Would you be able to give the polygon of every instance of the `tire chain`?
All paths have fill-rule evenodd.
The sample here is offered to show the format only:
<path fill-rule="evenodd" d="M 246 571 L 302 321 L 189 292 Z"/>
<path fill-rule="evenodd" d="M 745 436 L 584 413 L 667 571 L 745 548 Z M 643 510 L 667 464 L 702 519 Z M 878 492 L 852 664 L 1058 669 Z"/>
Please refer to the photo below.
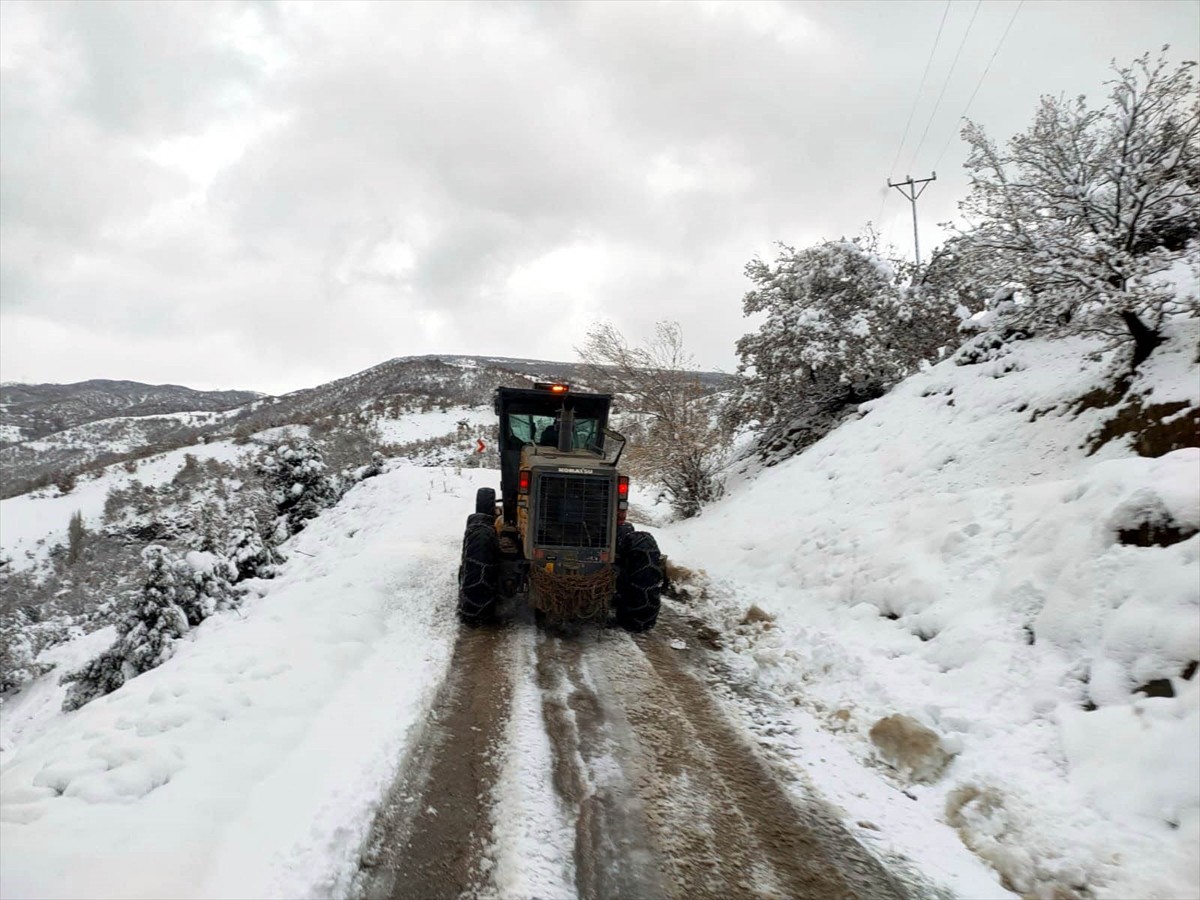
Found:
<path fill-rule="evenodd" d="M 462 560 L 460 569 L 458 610 L 461 618 L 471 624 L 477 624 L 490 618 L 496 600 L 495 575 L 497 566 L 498 542 L 492 525 L 479 524 L 469 524 L 464 538 Z M 480 559 L 481 551 L 487 554 L 491 559 Z"/>
<path fill-rule="evenodd" d="M 618 618 L 622 626 L 632 631 L 647 631 L 656 623 L 661 604 L 661 590 L 663 579 L 661 563 L 661 554 L 653 537 L 646 532 L 635 532 L 628 535 L 623 543 L 621 556 L 624 562 L 638 565 L 631 571 L 622 570 L 618 583 Z"/>

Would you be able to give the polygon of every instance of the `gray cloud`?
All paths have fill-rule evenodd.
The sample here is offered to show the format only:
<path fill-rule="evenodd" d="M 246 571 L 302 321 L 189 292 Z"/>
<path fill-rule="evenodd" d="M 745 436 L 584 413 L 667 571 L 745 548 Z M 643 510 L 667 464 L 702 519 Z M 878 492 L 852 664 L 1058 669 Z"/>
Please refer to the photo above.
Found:
<path fill-rule="evenodd" d="M 580 4 L 7 4 L 3 9 L 3 80 L 0 84 L 0 274 L 2 377 L 53 380 L 105 376 L 278 390 L 340 375 L 396 354 L 439 352 L 571 357 L 590 320 L 609 318 L 636 339 L 661 318 L 679 319 L 700 362 L 732 368 L 734 340 L 747 328 L 740 315 L 744 262 L 781 240 L 797 244 L 856 232 L 883 207 L 884 235 L 907 247 L 907 206 L 882 189 L 943 7 L 933 3 L 604 3 Z M 1100 94 L 1108 61 L 1176 42 L 1180 58 L 1198 56 L 1196 5 L 1182 2 L 1086 4 L 1029 0 L 971 114 L 1002 138 L 1027 124 L 1039 92 Z M 916 166 L 932 166 L 1011 13 L 1011 4 L 984 4 Z M 955 3 L 898 173 L 902 176 L 975 4 Z M 921 210 L 927 242 L 965 189 L 954 143 Z"/>
<path fill-rule="evenodd" d="M 216 115 L 242 91 L 252 86 L 259 73 L 252 60 L 226 41 L 237 6 L 184 3 L 161 4 L 151 12 L 135 0 L 109 0 L 105 3 L 47 4 L 45 11 L 55 40 L 66 42 L 74 48 L 85 76 L 72 99 L 72 106 L 82 115 L 113 131 L 152 136 L 201 126 L 207 118 Z"/>

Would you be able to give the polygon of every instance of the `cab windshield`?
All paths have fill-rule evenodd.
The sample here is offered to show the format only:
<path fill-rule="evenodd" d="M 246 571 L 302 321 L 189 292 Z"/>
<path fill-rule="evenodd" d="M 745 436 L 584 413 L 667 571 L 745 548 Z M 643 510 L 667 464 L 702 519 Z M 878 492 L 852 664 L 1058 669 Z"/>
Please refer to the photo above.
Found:
<path fill-rule="evenodd" d="M 541 446 L 558 447 L 558 424 L 554 416 L 531 414 L 513 414 L 508 417 L 510 435 L 522 443 L 531 443 Z M 599 452 L 603 452 L 603 439 L 599 432 L 599 424 L 597 419 L 589 418 L 575 418 L 572 437 L 572 449 L 583 449 Z"/>

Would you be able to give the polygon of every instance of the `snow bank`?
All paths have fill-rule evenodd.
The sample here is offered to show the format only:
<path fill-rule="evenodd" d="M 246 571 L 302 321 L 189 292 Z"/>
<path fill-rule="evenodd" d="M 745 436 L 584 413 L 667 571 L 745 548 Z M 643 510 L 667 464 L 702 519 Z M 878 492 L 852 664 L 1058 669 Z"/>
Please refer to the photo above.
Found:
<path fill-rule="evenodd" d="M 1074 401 L 1099 386 L 1107 361 L 1084 340 L 1021 343 L 1001 360 L 973 366 L 939 365 L 908 380 L 805 453 L 732 488 L 731 495 L 696 519 L 664 531 L 663 545 L 675 563 L 707 570 L 733 645 L 769 689 L 837 724 L 862 760 L 874 756 L 866 733 L 882 717 L 901 712 L 936 730 L 957 755 L 939 784 L 909 791 L 947 821 L 1020 892 L 1091 889 L 1101 896 L 1196 896 L 1200 889 L 1195 848 L 1200 840 L 1200 686 L 1193 661 L 1200 658 L 1200 537 L 1192 533 L 1200 523 L 1200 450 L 1180 450 L 1156 459 L 1134 457 L 1120 441 L 1087 456 L 1087 438 L 1112 411 L 1080 408 Z M 1147 362 L 1136 386 L 1156 398 L 1190 396 L 1197 386 L 1195 322 Z M 773 627 L 751 629 L 734 625 L 752 602 L 777 617 Z M 1146 532 L 1145 522 L 1170 522 L 1174 531 Z"/>
<path fill-rule="evenodd" d="M 7 896 L 313 896 L 345 891 L 376 805 L 399 767 L 408 734 L 421 721 L 444 674 L 455 629 L 453 594 L 458 548 L 444 536 L 456 532 L 475 492 L 472 474 L 491 481 L 493 472 L 454 474 L 406 467 L 362 483 L 287 545 L 291 559 L 278 580 L 253 583 L 262 596 L 250 598 L 240 613 L 217 614 L 191 633 L 169 662 L 72 714 L 57 714 L 14 732 L 0 763 L 0 894 Z"/>

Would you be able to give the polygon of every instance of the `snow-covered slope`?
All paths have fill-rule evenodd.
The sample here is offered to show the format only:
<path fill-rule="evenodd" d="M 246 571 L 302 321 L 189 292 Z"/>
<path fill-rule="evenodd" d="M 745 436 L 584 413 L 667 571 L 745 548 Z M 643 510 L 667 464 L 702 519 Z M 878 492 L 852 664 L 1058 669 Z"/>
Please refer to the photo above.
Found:
<path fill-rule="evenodd" d="M 51 548 L 57 544 L 65 544 L 70 517 L 76 512 L 81 513 L 86 527 L 95 531 L 102 527 L 105 500 L 109 490 L 126 487 L 135 479 L 144 484 L 155 485 L 167 482 L 180 470 L 189 454 L 200 460 L 213 459 L 231 462 L 254 452 L 256 448 L 240 447 L 229 441 L 217 441 L 182 448 L 140 460 L 132 473 L 117 465 L 109 466 L 92 479 L 80 481 L 75 490 L 66 495 L 48 492 L 24 494 L 0 501 L 0 558 L 10 558 L 13 569 L 23 569 L 45 560 Z"/>
<path fill-rule="evenodd" d="M 698 519 L 666 530 L 675 563 L 707 571 L 712 615 L 722 619 L 744 661 L 771 690 L 827 721 L 862 759 L 872 756 L 867 732 L 883 715 L 906 713 L 937 731 L 957 757 L 939 783 L 909 790 L 930 815 L 947 821 L 1020 892 L 1038 895 L 1087 889 L 1105 897 L 1196 896 L 1200 889 L 1200 686 L 1193 662 L 1200 657 L 1200 460 L 1200 449 L 1183 449 L 1155 459 L 1137 457 L 1119 440 L 1088 456 L 1089 437 L 1114 411 L 1074 403 L 1099 385 L 1107 363 L 1084 340 L 1021 343 L 1005 358 L 971 367 L 945 363 L 908 380 L 805 453 L 738 485 Z M 1200 406 L 1194 322 L 1150 358 L 1132 388 L 1159 403 L 1176 400 Z M 1170 520 L 1188 537 L 1166 546 L 1135 546 L 1138 526 Z M 736 625 L 751 602 L 777 618 L 768 628 Z"/>
<path fill-rule="evenodd" d="M 495 476 L 488 470 L 454 472 L 406 466 L 361 484 L 284 547 L 292 557 L 279 579 L 255 583 L 261 597 L 249 599 L 240 612 L 216 615 L 190 634 L 171 661 L 74 713 L 62 716 L 41 694 L 46 682 L 2 707 L 6 721 L 21 720 L 24 730 L 0 759 L 0 896 L 71 896 L 130 896 L 315 896 L 344 890 L 377 801 L 392 778 L 444 672 L 455 629 L 451 608 L 458 547 L 440 536 L 458 531 L 477 484 Z M 28 716 L 22 705 L 27 695 L 51 716 Z"/>
<path fill-rule="evenodd" d="M 0 386 L 0 425 L 17 429 L 28 440 L 98 420 L 116 417 L 139 417 L 181 412 L 228 410 L 250 402 L 264 395 L 248 391 L 200 391 L 176 385 L 152 385 L 128 381 L 92 380 L 70 384 L 31 384 L 7 383 Z"/>

